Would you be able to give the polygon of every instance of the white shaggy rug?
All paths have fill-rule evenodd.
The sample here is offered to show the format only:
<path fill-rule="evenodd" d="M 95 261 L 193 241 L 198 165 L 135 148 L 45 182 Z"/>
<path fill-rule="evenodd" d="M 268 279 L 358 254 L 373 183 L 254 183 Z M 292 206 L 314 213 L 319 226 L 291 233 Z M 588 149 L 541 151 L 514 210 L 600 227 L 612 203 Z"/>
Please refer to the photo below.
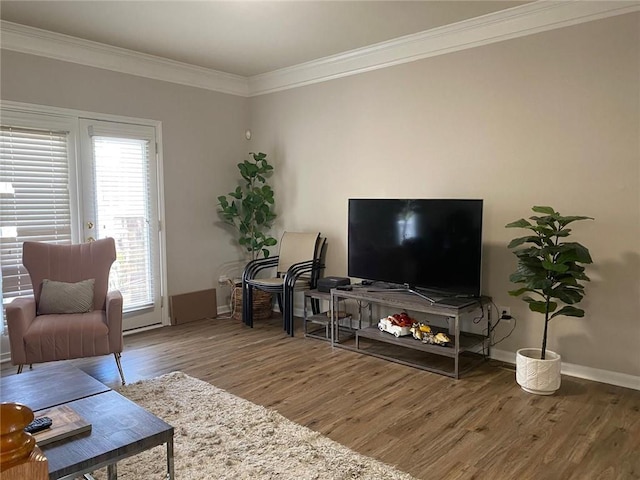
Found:
<path fill-rule="evenodd" d="M 413 480 L 411 476 L 376 460 L 359 454 L 303 426 L 293 423 L 278 413 L 240 398 L 207 383 L 180 372 L 174 372 L 151 380 L 147 380 L 121 387 L 118 392 L 174 426 L 175 475 L 178 480 L 201 479 L 215 480 L 270 479 L 310 480 L 315 479 L 339 480 L 354 479 L 383 480 Z M 166 473 L 166 448 L 161 446 L 118 463 L 118 478 L 122 480 L 145 479 L 163 479 Z M 94 474 L 96 479 L 107 478 L 104 469 Z"/>

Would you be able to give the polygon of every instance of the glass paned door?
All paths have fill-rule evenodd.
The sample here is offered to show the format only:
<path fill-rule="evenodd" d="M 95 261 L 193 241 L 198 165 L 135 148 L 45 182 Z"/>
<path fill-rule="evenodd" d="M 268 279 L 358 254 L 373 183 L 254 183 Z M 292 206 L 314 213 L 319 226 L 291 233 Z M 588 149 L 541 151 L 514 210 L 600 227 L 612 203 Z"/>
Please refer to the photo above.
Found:
<path fill-rule="evenodd" d="M 83 158 L 82 168 L 84 205 L 83 224 L 85 242 L 112 236 L 116 241 L 117 258 L 110 273 L 110 288 L 121 290 L 123 297 L 124 320 L 123 325 L 125 330 L 161 323 L 161 298 L 159 250 L 159 221 L 156 186 L 157 182 L 155 129 L 151 127 L 83 120 L 81 125 Z"/>

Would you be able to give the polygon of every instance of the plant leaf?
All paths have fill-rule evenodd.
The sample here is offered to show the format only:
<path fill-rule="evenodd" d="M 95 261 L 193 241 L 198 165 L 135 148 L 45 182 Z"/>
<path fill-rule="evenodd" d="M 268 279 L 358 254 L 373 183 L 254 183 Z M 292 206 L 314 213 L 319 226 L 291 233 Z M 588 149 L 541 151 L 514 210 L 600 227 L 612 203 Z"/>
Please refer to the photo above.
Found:
<path fill-rule="evenodd" d="M 579 303 L 582 299 L 584 297 L 584 293 L 582 289 L 569 287 L 563 284 L 560 284 L 551 290 L 551 294 L 556 298 L 567 304 L 572 304 Z"/>
<path fill-rule="evenodd" d="M 584 220 L 591 219 L 589 220 L 594 220 L 594 218 L 593 217 L 583 216 L 560 216 L 558 220 L 559 224 L 563 227 L 575 221 Z"/>
<path fill-rule="evenodd" d="M 542 262 L 542 266 L 547 270 L 552 272 L 556 272 L 563 273 L 569 270 L 568 266 L 564 264 L 559 264 L 545 260 L 543 261 Z"/>
<path fill-rule="evenodd" d="M 571 306 L 565 306 L 550 316 L 549 320 L 553 319 L 554 317 L 562 315 L 566 316 L 579 317 L 584 317 L 584 310 Z"/>
<path fill-rule="evenodd" d="M 571 249 L 575 252 L 576 258 L 576 262 L 580 263 L 589 264 L 593 263 L 592 258 L 588 249 L 579 243 L 575 242 L 567 242 L 562 244 L 562 247 L 567 249 L 567 250 Z"/>
<path fill-rule="evenodd" d="M 532 224 L 523 218 L 522 218 L 518 220 L 510 223 L 505 226 L 505 228 L 531 228 Z"/>
<path fill-rule="evenodd" d="M 534 212 L 549 215 L 553 215 L 557 213 L 552 207 L 546 206 L 534 206 L 532 209 Z"/>
<path fill-rule="evenodd" d="M 520 237 L 512 240 L 509 244 L 507 248 L 514 248 L 523 244 L 526 243 L 530 242 L 540 246 L 542 246 L 542 240 L 537 236 L 527 236 L 525 237 Z"/>
<path fill-rule="evenodd" d="M 552 216 L 547 215 L 543 217 L 535 216 L 528 217 L 532 220 L 536 221 L 537 225 L 542 226 L 553 226 L 555 222 L 555 218 Z"/>
<path fill-rule="evenodd" d="M 535 300 L 529 297 L 524 297 L 523 300 L 527 302 L 529 305 L 529 309 L 534 312 L 542 313 L 546 313 L 547 305 L 548 304 L 544 301 Z"/>

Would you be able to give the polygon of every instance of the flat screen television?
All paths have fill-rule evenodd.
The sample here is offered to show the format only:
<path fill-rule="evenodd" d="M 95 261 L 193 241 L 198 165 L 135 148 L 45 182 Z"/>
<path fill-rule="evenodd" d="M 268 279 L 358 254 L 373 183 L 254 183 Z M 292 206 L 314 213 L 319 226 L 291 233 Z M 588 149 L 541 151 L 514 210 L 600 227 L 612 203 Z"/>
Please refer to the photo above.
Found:
<path fill-rule="evenodd" d="M 349 199 L 348 214 L 348 275 L 356 278 L 442 293 L 446 296 L 476 297 L 481 295 L 482 234 L 483 200 L 471 199 Z"/>

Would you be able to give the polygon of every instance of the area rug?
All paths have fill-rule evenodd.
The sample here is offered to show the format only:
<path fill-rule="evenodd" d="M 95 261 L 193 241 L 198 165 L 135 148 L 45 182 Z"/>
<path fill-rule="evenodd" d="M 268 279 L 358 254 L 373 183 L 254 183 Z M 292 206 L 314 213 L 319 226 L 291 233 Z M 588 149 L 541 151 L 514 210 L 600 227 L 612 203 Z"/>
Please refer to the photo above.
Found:
<path fill-rule="evenodd" d="M 250 402 L 181 372 L 174 372 L 154 379 L 137 382 L 120 388 L 119 392 L 173 426 L 175 430 L 174 439 L 175 471 L 177 480 L 202 479 L 243 479 L 340 480 L 344 479 L 383 480 L 413 480 L 411 476 L 379 461 L 359 454 L 305 427 L 292 422 L 276 412 Z M 160 446 L 118 463 L 118 476 L 119 480 L 148 479 L 163 479 L 166 472 L 166 447 Z M 93 473 L 96 479 L 106 479 L 106 469 Z"/>

